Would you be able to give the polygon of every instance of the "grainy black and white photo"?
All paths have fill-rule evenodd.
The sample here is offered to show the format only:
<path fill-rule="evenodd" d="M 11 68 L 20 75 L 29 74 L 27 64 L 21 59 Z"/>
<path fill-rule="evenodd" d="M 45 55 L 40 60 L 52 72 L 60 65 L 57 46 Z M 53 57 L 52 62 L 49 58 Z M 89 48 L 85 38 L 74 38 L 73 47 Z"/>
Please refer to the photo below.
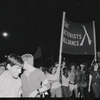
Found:
<path fill-rule="evenodd" d="M 100 44 L 99 46 L 100 40 L 100 10 L 100 0 L 0 0 L 0 98 L 44 98 L 48 99 L 53 98 L 69 98 L 73 99 L 80 98 L 84 98 L 91 99 L 100 98 Z"/>

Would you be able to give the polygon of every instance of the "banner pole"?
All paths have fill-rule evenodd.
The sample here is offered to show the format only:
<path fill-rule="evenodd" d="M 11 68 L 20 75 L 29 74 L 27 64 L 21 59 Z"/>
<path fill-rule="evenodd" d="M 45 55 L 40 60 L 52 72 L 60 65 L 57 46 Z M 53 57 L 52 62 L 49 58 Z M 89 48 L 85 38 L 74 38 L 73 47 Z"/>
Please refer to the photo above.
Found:
<path fill-rule="evenodd" d="M 59 81 L 60 72 L 60 69 L 62 56 L 62 51 L 63 39 L 64 28 L 65 16 L 65 14 L 67 13 L 63 12 L 62 24 L 61 33 L 60 43 L 59 56 L 59 61 L 58 72 L 57 76 L 58 75 L 57 77 Z"/>
<path fill-rule="evenodd" d="M 97 57 L 96 44 L 96 38 L 95 25 L 95 21 L 93 21 L 93 28 L 94 40 L 94 61 L 97 62 Z"/>

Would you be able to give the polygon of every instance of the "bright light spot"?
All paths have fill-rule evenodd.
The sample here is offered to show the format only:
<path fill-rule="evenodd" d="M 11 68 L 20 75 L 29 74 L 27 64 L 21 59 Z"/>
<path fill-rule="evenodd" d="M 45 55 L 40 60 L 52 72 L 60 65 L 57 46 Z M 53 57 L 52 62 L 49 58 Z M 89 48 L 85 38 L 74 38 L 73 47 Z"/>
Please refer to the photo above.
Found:
<path fill-rule="evenodd" d="M 7 55 L 4 56 L 7 57 Z"/>
<path fill-rule="evenodd" d="M 9 36 L 8 35 L 8 33 L 4 32 L 3 35 L 5 37 Z"/>

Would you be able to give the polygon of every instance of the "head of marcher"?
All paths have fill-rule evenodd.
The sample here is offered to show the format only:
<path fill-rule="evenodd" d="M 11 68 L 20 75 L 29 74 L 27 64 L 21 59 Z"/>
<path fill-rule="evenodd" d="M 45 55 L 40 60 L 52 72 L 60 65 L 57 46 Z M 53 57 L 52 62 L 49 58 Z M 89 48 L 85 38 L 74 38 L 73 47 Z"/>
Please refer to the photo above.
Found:
<path fill-rule="evenodd" d="M 79 71 L 80 70 L 80 66 L 77 66 L 76 69 L 77 70 Z"/>
<path fill-rule="evenodd" d="M 85 64 L 81 63 L 83 64 L 80 64 L 81 69 L 82 71 L 85 67 Z"/>
<path fill-rule="evenodd" d="M 10 54 L 7 59 L 7 63 L 6 64 L 7 70 L 9 70 L 11 74 L 14 78 L 18 78 L 18 77 L 21 72 L 21 70 L 23 66 L 23 61 L 21 57 L 15 54 Z"/>
<path fill-rule="evenodd" d="M 70 69 L 73 70 L 75 70 L 76 64 L 75 63 L 71 63 L 70 65 Z"/>
<path fill-rule="evenodd" d="M 21 56 L 23 57 L 22 58 L 24 62 L 24 69 L 29 69 L 30 66 L 31 68 L 34 64 L 34 58 L 32 54 L 25 54 Z"/>
<path fill-rule="evenodd" d="M 56 67 L 52 67 L 52 74 L 55 74 L 57 70 L 57 68 Z"/>
<path fill-rule="evenodd" d="M 6 67 L 6 63 L 4 62 L 2 63 L 0 63 L 0 75 L 4 72 L 6 68 L 4 67 Z"/>
<path fill-rule="evenodd" d="M 55 62 L 55 67 L 57 68 L 59 66 L 59 62 Z"/>
<path fill-rule="evenodd" d="M 65 66 L 66 64 L 67 63 L 63 60 L 62 62 L 62 66 Z"/>
<path fill-rule="evenodd" d="M 59 65 L 59 63 L 57 62 L 55 62 L 55 66 L 53 67 L 52 68 L 51 73 L 54 74 L 56 73 L 57 69 L 57 68 Z"/>
<path fill-rule="evenodd" d="M 97 71 L 99 67 L 97 62 L 96 61 L 93 65 L 95 71 Z"/>

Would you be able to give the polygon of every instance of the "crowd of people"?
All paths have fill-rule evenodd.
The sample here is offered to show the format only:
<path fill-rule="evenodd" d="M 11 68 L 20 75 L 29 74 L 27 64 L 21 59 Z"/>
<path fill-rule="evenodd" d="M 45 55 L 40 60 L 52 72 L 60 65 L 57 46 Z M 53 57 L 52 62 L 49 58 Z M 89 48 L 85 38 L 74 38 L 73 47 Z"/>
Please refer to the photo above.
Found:
<path fill-rule="evenodd" d="M 36 68 L 34 65 L 34 58 L 32 54 L 25 54 L 21 56 L 15 55 L 16 54 L 11 54 L 7 57 L 7 61 L 5 62 L 0 64 L 0 97 L 24 97 L 43 98 L 49 97 L 54 98 L 60 98 L 64 97 L 68 98 L 73 96 L 77 98 L 85 98 L 92 90 L 95 98 L 96 96 L 96 98 L 100 97 L 100 75 L 99 66 L 97 62 L 94 62 L 90 68 L 92 69 L 87 69 L 85 65 L 86 64 L 80 64 L 76 65 L 75 63 L 71 63 L 68 65 L 66 65 L 66 61 L 64 59 L 62 62 L 59 71 L 59 63 L 55 61 L 55 65 L 50 67 L 46 67 L 40 66 L 40 68 Z M 59 73 L 59 77 L 58 79 L 58 75 Z M 60 74 L 59 72 L 60 70 Z"/>

